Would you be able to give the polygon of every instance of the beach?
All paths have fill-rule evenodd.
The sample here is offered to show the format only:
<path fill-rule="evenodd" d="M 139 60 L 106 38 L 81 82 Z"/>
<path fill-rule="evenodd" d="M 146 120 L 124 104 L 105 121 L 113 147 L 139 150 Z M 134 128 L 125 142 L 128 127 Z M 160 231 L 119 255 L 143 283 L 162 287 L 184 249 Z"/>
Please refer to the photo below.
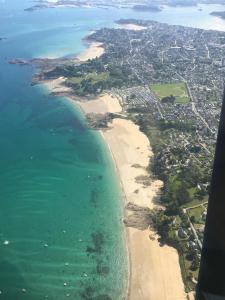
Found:
<path fill-rule="evenodd" d="M 109 94 L 104 94 L 95 99 L 95 100 L 79 102 L 79 104 L 82 109 L 85 113 L 86 114 L 92 113 L 99 114 L 105 114 L 109 112 L 114 113 L 122 112 L 121 111 L 122 109 L 119 102 L 116 98 Z"/>
<path fill-rule="evenodd" d="M 144 30 L 147 28 L 145 27 L 140 25 L 134 24 L 120 24 L 119 23 L 118 28 L 122 29 L 131 30 L 137 31 Z"/>
<path fill-rule="evenodd" d="M 66 78 L 64 77 L 60 77 L 55 79 L 49 80 L 47 80 L 43 81 L 44 85 L 53 93 L 63 93 L 72 92 L 72 89 L 64 85 Z"/>
<path fill-rule="evenodd" d="M 133 222 L 132 210 L 126 209 L 126 206 L 131 204 L 137 207 L 153 209 L 158 205 L 153 201 L 159 193 L 163 183 L 150 177 L 147 171 L 149 162 L 153 155 L 149 140 L 132 121 L 125 118 L 121 104 L 117 98 L 109 93 L 105 93 L 92 100 L 82 100 L 73 96 L 69 96 L 70 90 L 63 85 L 65 78 L 61 77 L 45 83 L 51 92 L 63 92 L 63 87 L 65 88 L 64 92 L 79 105 L 85 114 L 98 114 L 115 113 L 123 116 L 123 118 L 116 118 L 109 124 L 107 129 L 99 131 L 108 146 L 114 162 L 123 193 L 124 221 Z M 130 226 L 126 228 L 126 236 L 129 259 L 129 283 L 127 300 L 185 300 L 186 296 L 179 263 L 179 257 L 176 249 L 167 245 L 161 246 L 158 240 L 158 236 L 150 228 L 138 229 Z M 89 59 L 91 56 L 91 48 L 88 48 L 85 54 L 80 54 L 79 59 Z M 92 56 L 96 56 L 95 50 Z"/>
<path fill-rule="evenodd" d="M 153 299 L 162 300 L 185 300 L 186 296 L 182 280 L 178 253 L 174 248 L 167 246 L 160 246 L 155 233 L 148 229 L 143 230 L 127 227 L 127 234 L 128 248 L 130 260 L 130 270 L 129 289 L 128 300 L 149 300 Z M 121 183 L 124 194 L 124 201 L 123 205 L 125 206 L 130 202 L 138 206 L 153 208 L 155 207 L 154 198 L 160 190 L 162 183 L 158 180 L 151 180 L 149 187 L 137 182 L 137 178 L 141 176 L 148 176 L 146 169 L 153 154 L 148 139 L 131 120 L 117 118 L 109 125 L 109 129 L 101 131 L 102 136 L 108 145 L 110 150 L 118 172 L 118 177 Z M 107 113 L 105 112 L 121 113 L 122 109 L 117 98 L 113 97 L 109 94 L 105 94 L 97 99 L 80 104 L 85 113 Z M 99 103 L 106 105 L 99 110 Z M 126 210 L 126 215 L 131 214 Z"/>
<path fill-rule="evenodd" d="M 131 274 L 130 279 L 129 296 L 129 300 L 147 299 L 170 300 L 181 300 L 186 298 L 180 270 L 178 253 L 174 248 L 166 246 L 161 247 L 154 232 L 147 229 L 142 231 L 131 227 L 127 228 L 128 238 L 128 247 L 130 254 L 130 270 Z M 114 119 L 110 130 L 103 132 L 103 135 L 111 150 L 119 173 L 125 195 L 126 202 L 131 202 L 139 206 L 144 207 L 154 208 L 154 198 L 163 184 L 159 181 L 153 181 L 146 187 L 141 184 L 136 182 L 136 178 L 141 175 L 147 176 L 146 168 L 153 153 L 152 152 L 147 138 L 139 129 L 135 124 L 128 120 Z M 141 165 L 139 168 L 134 167 L 135 164 Z"/>
<path fill-rule="evenodd" d="M 77 59 L 81 61 L 85 61 L 89 59 L 93 59 L 97 57 L 100 57 L 104 52 L 104 48 L 102 47 L 102 43 L 96 42 L 90 42 L 88 46 L 81 54 L 77 56 Z"/>

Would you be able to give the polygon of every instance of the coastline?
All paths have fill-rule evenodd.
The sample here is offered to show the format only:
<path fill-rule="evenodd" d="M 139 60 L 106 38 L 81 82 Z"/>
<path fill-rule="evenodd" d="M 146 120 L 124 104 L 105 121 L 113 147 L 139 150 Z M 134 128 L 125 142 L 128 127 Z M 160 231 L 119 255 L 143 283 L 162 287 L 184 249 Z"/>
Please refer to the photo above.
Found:
<path fill-rule="evenodd" d="M 147 29 L 147 27 L 135 24 L 129 23 L 125 24 L 117 24 L 118 27 L 116 28 L 130 30 L 139 31 Z"/>
<path fill-rule="evenodd" d="M 141 299 L 145 300 L 150 299 L 167 300 L 179 300 L 186 299 L 181 274 L 178 253 L 174 248 L 167 246 L 160 246 L 155 233 L 147 228 L 142 230 L 131 227 L 126 228 L 128 239 L 128 247 L 130 259 L 130 276 L 128 300 L 134 300 Z M 161 182 L 157 181 L 151 181 L 150 186 L 147 187 L 140 183 L 135 183 L 135 178 L 139 176 L 147 176 L 146 168 L 150 158 L 153 155 L 147 138 L 134 123 L 128 120 L 120 119 L 114 119 L 110 128 L 102 133 L 105 140 L 109 146 L 117 167 L 125 196 L 125 206 L 130 202 L 140 207 L 144 207 L 155 208 L 154 198 L 160 190 Z M 132 212 L 126 210 L 126 217 L 132 217 Z M 134 167 L 134 164 L 140 164 L 140 168 Z M 134 193 L 137 188 L 139 188 L 138 194 Z M 173 282 L 170 281 L 173 277 Z"/>
<path fill-rule="evenodd" d="M 140 299 L 145 300 L 153 299 L 162 300 L 186 300 L 186 294 L 184 289 L 179 262 L 179 257 L 176 249 L 168 246 L 161 246 L 158 241 L 156 234 L 148 228 L 140 229 L 134 228 L 140 220 L 134 218 L 134 211 L 127 209 L 126 206 L 130 203 L 139 207 L 152 209 L 158 205 L 154 203 L 154 199 L 159 192 L 162 185 L 160 181 L 151 179 L 146 169 L 153 154 L 148 138 L 139 129 L 131 120 L 115 118 L 106 130 L 101 130 L 100 134 L 108 146 L 110 152 L 116 168 L 124 196 L 124 214 L 125 222 L 132 223 L 133 227 L 125 226 L 126 234 L 126 246 L 128 251 L 129 261 L 129 266 L 127 300 L 136 300 Z M 61 77 L 60 78 L 43 82 L 53 94 L 63 94 L 74 101 L 79 105 L 84 114 L 100 114 L 113 113 L 122 114 L 122 109 L 119 100 L 108 93 L 103 94 L 95 99 L 81 102 L 79 98 L 70 95 L 71 89 L 64 85 L 65 78 Z M 81 60 L 86 60 L 101 55 L 102 51 L 97 53 L 95 50 L 100 46 L 95 43 L 91 43 L 85 54 L 78 57 Z M 141 178 L 147 178 L 148 184 L 146 185 Z"/>
<path fill-rule="evenodd" d="M 28 86 L 28 82 L 31 76 L 31 72 L 38 69 L 24 66 L 22 72 L 15 66 L 13 71 L 13 66 L 6 66 L 6 61 L 10 57 L 21 57 L 23 56 L 29 59 L 29 57 L 36 57 L 38 53 L 54 53 L 57 55 L 54 57 L 53 55 L 52 58 L 56 58 L 60 56 L 60 54 L 68 54 L 64 59 L 71 59 L 70 54 L 75 52 L 78 53 L 77 50 L 79 48 L 80 49 L 80 40 L 82 35 L 83 36 L 82 31 L 85 32 L 91 28 L 97 28 L 96 25 L 99 22 L 103 24 L 108 24 L 109 21 L 107 18 L 110 15 L 111 16 L 111 11 L 105 15 L 102 10 L 102 14 L 99 14 L 99 12 L 96 12 L 94 10 L 92 19 L 94 20 L 89 19 L 90 14 L 85 13 L 83 14 L 83 9 L 81 13 L 81 19 L 76 18 L 76 11 L 71 14 L 69 10 L 64 10 L 61 12 L 60 24 L 58 24 L 57 18 L 54 20 L 57 21 L 54 23 L 52 18 L 46 18 L 46 22 L 42 24 L 42 22 L 36 22 L 36 17 L 40 17 L 35 12 L 34 19 L 29 17 L 26 20 L 25 15 L 22 15 L 21 9 L 19 10 L 17 15 L 17 10 L 13 8 L 14 11 L 13 15 L 3 14 L 3 17 L 10 17 L 14 20 L 12 23 L 12 28 L 10 27 L 5 28 L 9 31 L 9 36 L 10 36 L 10 31 L 16 39 L 7 39 L 7 43 L 4 42 L 2 44 L 2 56 L 3 67 L 6 66 L 6 75 L 3 81 L 4 88 L 10 86 L 7 84 L 10 83 L 10 74 L 7 69 L 12 70 L 14 75 L 15 80 L 14 89 L 9 88 L 9 92 L 16 95 L 12 98 L 13 102 L 18 102 L 21 109 L 26 108 L 28 104 L 35 108 L 34 113 L 37 114 L 44 111 L 44 113 L 40 119 L 37 119 L 35 121 L 42 125 L 50 125 L 52 127 L 50 122 L 51 115 L 45 114 L 45 110 L 42 107 L 45 107 L 45 101 L 47 104 L 50 103 L 54 109 L 57 105 L 58 102 L 63 109 L 68 110 L 69 118 L 64 118 L 64 115 L 62 113 L 60 114 L 60 110 L 55 112 L 59 118 L 59 121 L 63 121 L 63 117 L 65 121 L 69 123 L 71 114 L 71 119 L 73 115 L 76 116 L 76 109 L 79 113 L 80 107 L 78 105 L 75 105 L 75 101 L 70 97 L 71 90 L 65 86 L 64 78 L 60 79 L 61 83 L 55 82 L 55 87 L 53 87 L 54 90 L 53 94 L 59 95 L 61 92 L 63 97 L 63 92 L 65 96 L 70 98 L 58 99 L 56 98 L 54 101 L 53 97 L 48 97 L 47 93 L 43 95 L 39 93 L 39 91 L 36 92 L 32 90 L 35 90 Z M 222 21 L 218 17 L 208 17 L 205 15 L 208 14 L 207 10 L 204 8 L 201 14 L 193 12 L 193 23 L 190 24 L 189 16 L 191 15 L 189 10 L 187 12 L 180 11 L 180 16 L 178 11 L 171 10 L 172 14 L 167 10 L 163 13 L 161 17 L 156 17 L 157 22 L 159 20 L 161 22 L 177 23 L 183 26 L 198 26 L 204 27 L 207 26 L 207 29 L 215 27 L 214 20 L 219 23 L 221 22 L 221 28 L 222 28 Z M 23 31 L 23 26 L 17 26 L 17 20 L 21 20 L 21 16 L 23 17 L 24 24 L 26 22 L 27 35 L 20 34 L 21 29 Z M 27 97 L 24 98 L 23 93 L 25 95 L 25 90 L 17 87 L 23 87 L 28 88 L 26 92 L 26 97 L 31 92 L 34 96 L 40 94 L 41 101 L 38 100 L 37 102 L 35 97 L 29 97 L 31 101 L 28 102 Z M 50 12 L 51 10 L 44 12 L 44 15 L 47 17 L 49 14 L 51 15 L 56 13 L 56 16 L 58 15 L 58 11 Z M 82 121 L 84 122 L 80 124 L 85 124 L 84 108 L 82 112 L 77 115 L 81 115 Z M 54 130 L 50 129 L 50 132 L 52 134 L 52 140 L 57 138 L 55 135 Z M 96 109 L 98 101 L 97 99 L 95 103 L 92 102 L 93 107 L 95 107 Z M 109 61 L 110 56 L 106 55 L 106 59 L 103 59 L 104 61 Z M 150 113 L 148 112 L 143 114 L 146 119 Z M 89 130 L 93 132 L 93 137 L 95 134 L 96 136 L 100 134 L 96 133 L 94 130 Z M 105 145 L 105 151 L 108 156 L 108 147 Z M 180 222 L 177 223 L 177 226 L 174 226 L 174 231 L 180 225 Z M 89 111 L 92 111 L 91 102 L 90 105 L 88 104 Z M 88 20 L 87 24 L 84 26 L 83 20 Z M 130 31 L 131 36 L 136 34 L 134 31 Z M 13 141 L 10 135 L 6 138 L 11 142 L 10 139 Z M 124 30 L 120 30 L 120 35 L 126 32 Z M 102 141 L 103 146 L 106 144 L 109 146 L 106 141 Z M 72 22 L 70 23 L 69 16 L 72 15 Z M 24 41 L 27 46 L 22 48 L 19 46 L 24 45 Z M 129 91 L 125 91 L 125 95 L 128 95 L 129 98 Z M 123 233 L 123 238 L 125 235 L 123 231 L 126 227 L 120 230 Z M 100 213 L 104 207 L 99 206 Z M 4 92 L 4 98 L 9 96 Z M 16 99 L 21 98 L 20 104 Z M 56 65 L 56 62 L 52 62 L 52 66 Z M 104 106 L 104 111 L 107 111 L 107 107 Z M 31 122 L 34 114 L 31 114 Z M 187 269 L 189 268 L 189 263 L 187 262 Z M 153 140 L 150 138 L 150 141 L 152 145 Z M 36 104 L 40 102 L 41 105 L 38 106 Z M 140 120 L 140 115 L 138 114 L 138 120 Z M 176 18 L 173 19 L 173 15 L 176 15 Z M 71 36 L 72 36 L 73 43 L 71 43 Z M 29 76 L 22 77 L 29 73 Z M 188 276 L 192 282 L 192 277 Z M 47 137 L 48 131 L 45 130 Z M 145 31 L 139 31 L 140 34 Z M 97 37 L 102 36 L 100 35 L 96 34 Z M 14 125 L 14 121 L 12 120 L 12 125 Z M 62 152 L 62 158 L 65 153 Z M 45 30 L 49 28 L 53 30 Z M 30 120 L 28 119 L 28 124 L 30 123 Z M 38 134 L 36 134 L 36 138 L 38 138 Z M 51 138 L 49 138 L 49 142 L 51 142 Z M 19 22 L 19 25 L 24 25 Z M 25 81 L 26 87 L 23 84 Z M 17 152 L 20 153 L 20 148 Z M 116 166 L 115 159 L 114 159 L 114 163 Z M 31 161 L 31 166 L 34 163 Z M 131 47 L 133 50 L 135 46 Z M 109 53 L 111 50 L 109 46 Z M 72 164 L 70 163 L 70 166 L 72 168 Z M 36 32 L 33 29 L 37 29 Z M 112 40 L 112 46 L 114 44 Z M 14 47 L 17 44 L 18 47 Z M 10 55 L 8 50 L 10 49 Z M 69 62 L 69 66 L 72 63 Z M 56 104 L 52 103 L 56 101 Z M 46 105 L 46 108 L 48 108 L 48 105 Z M 103 109 L 99 106 L 99 109 Z M 71 141 L 71 147 L 73 147 Z M 72 153 L 72 157 L 75 153 Z M 52 85 L 51 81 L 49 84 Z M 112 151 L 110 150 L 113 157 Z M 171 170 L 175 169 L 172 167 Z M 113 14 L 112 14 L 112 19 L 113 19 Z M 199 16 L 199 21 L 197 16 Z M 125 52 L 126 52 L 126 47 L 125 47 Z M 117 171 L 119 175 L 119 170 Z M 85 44 L 88 46 L 88 43 Z M 60 87 L 57 85 L 60 84 Z M 82 102 L 85 105 L 86 103 Z M 101 136 L 104 138 L 104 135 Z M 101 140 L 101 137 L 98 138 Z M 6 146 L 8 145 L 5 142 Z M 58 145 L 61 147 L 61 144 Z M 75 150 L 77 149 L 74 146 Z M 107 182 L 110 184 L 110 181 Z M 188 275 L 191 275 L 187 272 Z M 140 14 L 138 16 L 139 19 Z M 102 27 L 100 23 L 100 27 Z M 148 33 L 146 32 L 146 36 Z M 126 18 L 127 16 L 124 16 Z M 105 44 L 107 46 L 108 44 Z M 129 46 L 129 43 L 127 44 Z M 108 50 L 105 51 L 108 52 Z M 148 122 L 145 123 L 148 124 Z M 154 153 L 157 154 L 157 152 Z M 117 232 L 117 230 L 114 231 Z M 128 234 L 126 236 L 128 237 Z"/>
<path fill-rule="evenodd" d="M 98 42 L 88 42 L 88 46 L 82 53 L 77 56 L 77 59 L 82 62 L 86 61 L 90 59 L 95 59 L 96 57 L 100 57 L 105 51 L 103 46 L 102 43 Z"/>
<path fill-rule="evenodd" d="M 64 57 L 60 57 L 57 55 L 53 54 L 45 56 L 41 56 L 33 59 L 29 61 L 28 60 L 16 59 L 9 61 L 12 64 L 19 64 L 23 65 L 33 63 L 37 64 L 43 68 L 44 69 L 46 69 L 54 67 L 54 66 L 63 64 L 84 62 L 90 59 L 94 59 L 99 57 L 104 54 L 105 50 L 103 44 L 99 42 L 88 40 L 88 37 L 95 31 L 91 31 L 85 38 L 84 41 L 86 45 L 86 46 L 85 50 L 78 55 L 74 55 L 69 57 L 70 58 Z M 41 81 L 39 79 L 39 81 L 37 83 Z"/>

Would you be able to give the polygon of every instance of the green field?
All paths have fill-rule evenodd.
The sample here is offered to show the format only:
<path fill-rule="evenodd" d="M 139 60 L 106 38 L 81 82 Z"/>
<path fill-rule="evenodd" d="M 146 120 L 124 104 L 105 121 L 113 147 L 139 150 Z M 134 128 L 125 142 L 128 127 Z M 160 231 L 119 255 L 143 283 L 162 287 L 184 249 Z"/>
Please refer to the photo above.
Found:
<path fill-rule="evenodd" d="M 165 97 L 168 97 L 172 95 L 176 98 L 175 102 L 179 104 L 184 104 L 189 102 L 190 100 L 186 86 L 187 85 L 183 82 L 179 82 L 179 83 L 157 84 L 152 84 L 151 83 L 150 88 L 160 100 Z"/>
<path fill-rule="evenodd" d="M 109 74 L 108 72 L 104 72 L 100 73 L 93 72 L 88 74 L 87 74 L 85 78 L 86 80 L 91 79 L 93 83 L 96 83 L 100 81 L 105 81 L 109 79 Z"/>
<path fill-rule="evenodd" d="M 100 73 L 93 72 L 86 75 L 87 76 L 70 77 L 67 79 L 67 83 L 74 84 L 79 84 L 83 81 L 81 80 L 91 80 L 92 84 L 94 84 L 100 81 L 105 81 L 109 79 L 109 74 L 108 72 L 104 72 Z"/>

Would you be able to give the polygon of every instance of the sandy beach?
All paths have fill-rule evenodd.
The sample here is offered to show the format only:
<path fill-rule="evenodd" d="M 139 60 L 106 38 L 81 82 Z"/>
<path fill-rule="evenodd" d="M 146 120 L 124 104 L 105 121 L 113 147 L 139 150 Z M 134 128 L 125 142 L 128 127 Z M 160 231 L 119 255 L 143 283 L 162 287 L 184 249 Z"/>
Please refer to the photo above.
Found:
<path fill-rule="evenodd" d="M 167 246 L 160 247 L 156 234 L 148 229 L 143 230 L 127 227 L 128 241 L 128 246 L 130 257 L 130 279 L 128 300 L 185 300 L 186 296 L 180 270 L 178 253 L 174 248 Z M 151 180 L 150 185 L 146 187 L 136 179 L 141 176 L 148 176 L 146 168 L 153 153 L 150 146 L 148 138 L 139 130 L 138 126 L 129 120 L 116 118 L 112 123 L 109 130 L 101 131 L 102 135 L 109 146 L 119 174 L 118 175 L 122 185 L 125 196 L 125 206 L 129 201 L 139 206 L 153 208 L 155 205 L 153 201 L 163 183 L 156 180 Z M 87 113 L 91 113 L 121 112 L 122 108 L 116 98 L 106 94 L 95 100 L 80 104 L 83 110 Z"/>
<path fill-rule="evenodd" d="M 97 57 L 100 57 L 105 51 L 105 50 L 102 43 L 92 41 L 94 42 L 87 42 L 87 47 L 83 52 L 76 56 L 70 58 L 70 60 L 73 64 L 73 62 L 79 62 L 77 61 L 83 62 L 87 61 L 89 59 L 93 59 Z M 43 59 L 56 60 L 61 58 L 61 55 L 56 53 L 52 54 L 50 54 L 43 56 L 39 56 L 36 58 L 40 59 Z M 93 33 L 95 31 L 91 32 L 86 36 L 86 38 Z"/>
<path fill-rule="evenodd" d="M 77 56 L 78 60 L 83 61 L 85 61 L 89 59 L 93 59 L 97 57 L 100 57 L 104 52 L 104 48 L 102 47 L 102 43 L 96 42 L 91 42 L 86 50 L 84 50 L 81 54 Z"/>
<path fill-rule="evenodd" d="M 121 112 L 122 109 L 119 102 L 118 103 L 118 99 L 109 94 L 104 94 L 100 96 L 97 99 L 89 101 L 79 102 L 79 104 L 82 109 L 86 114 L 90 113 L 105 114 L 109 112 L 114 113 Z"/>
<path fill-rule="evenodd" d="M 50 80 L 46 80 L 42 83 L 49 89 L 50 92 L 55 93 L 68 93 L 72 91 L 70 87 L 65 86 L 65 83 L 64 85 L 66 78 L 64 77 L 58 77 L 60 78 Z"/>
<path fill-rule="evenodd" d="M 130 269 L 129 290 L 127 299 L 132 300 L 186 300 L 186 294 L 184 289 L 179 262 L 179 257 L 177 252 L 174 248 L 167 246 L 161 246 L 158 241 L 157 235 L 148 228 L 141 230 L 131 227 L 126 227 L 128 245 Z M 154 203 L 154 198 L 159 192 L 162 185 L 161 181 L 151 179 L 146 169 L 153 154 L 148 138 L 140 131 L 138 126 L 128 119 L 117 118 L 112 121 L 107 130 L 101 131 L 102 136 L 108 145 L 115 163 L 118 174 L 124 193 L 124 208 L 129 203 L 142 207 L 154 208 L 157 204 Z M 122 113 L 122 108 L 118 99 L 107 92 L 92 100 L 80 101 L 73 96 L 70 97 L 81 107 L 85 114 L 94 113 L 98 114 L 115 113 Z M 54 80 L 45 82 L 50 92 L 70 94 L 70 89 L 64 85 L 65 78 L 61 77 Z M 100 55 L 104 49 L 99 47 L 99 43 L 95 44 L 93 54 L 90 47 L 86 52 L 78 58 L 83 60 Z M 125 219 L 132 215 L 132 211 L 125 210 Z M 147 185 L 142 183 L 143 178 L 148 181 Z"/>
<path fill-rule="evenodd" d="M 180 270 L 178 253 L 174 248 L 166 246 L 161 247 L 154 233 L 148 229 L 143 231 L 133 228 L 127 228 L 128 235 L 130 256 L 131 274 L 129 300 L 185 300 L 186 296 Z M 144 134 L 140 132 L 138 127 L 129 120 L 114 119 L 110 130 L 103 132 L 103 136 L 110 147 L 120 174 L 120 178 L 124 189 L 126 201 L 134 203 L 139 206 L 146 206 L 150 208 L 154 207 L 153 199 L 159 190 L 162 183 L 158 181 L 152 181 L 149 187 L 143 187 L 143 184 L 137 183 L 135 178 L 141 175 L 147 176 L 146 168 L 150 158 L 153 154 L 150 147 L 148 139 Z M 139 164 L 141 168 L 131 167 L 135 164 Z M 155 236 L 151 240 L 149 236 Z M 134 192 L 138 189 L 138 193 Z"/>
<path fill-rule="evenodd" d="M 119 23 L 118 28 L 122 29 L 131 30 L 138 31 L 146 29 L 148 27 L 140 26 L 142 25 L 130 24 L 120 24 Z"/>

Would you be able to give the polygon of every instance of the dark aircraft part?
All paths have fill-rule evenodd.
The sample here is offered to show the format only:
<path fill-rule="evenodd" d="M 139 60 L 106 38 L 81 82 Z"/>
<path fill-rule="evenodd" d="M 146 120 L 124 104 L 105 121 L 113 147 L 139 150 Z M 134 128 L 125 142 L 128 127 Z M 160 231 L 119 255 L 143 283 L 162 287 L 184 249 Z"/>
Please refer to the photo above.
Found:
<path fill-rule="evenodd" d="M 225 94 L 224 92 L 222 109 L 217 140 L 214 163 L 210 190 L 208 208 L 206 222 L 200 268 L 197 290 L 197 300 L 225 300 Z"/>

